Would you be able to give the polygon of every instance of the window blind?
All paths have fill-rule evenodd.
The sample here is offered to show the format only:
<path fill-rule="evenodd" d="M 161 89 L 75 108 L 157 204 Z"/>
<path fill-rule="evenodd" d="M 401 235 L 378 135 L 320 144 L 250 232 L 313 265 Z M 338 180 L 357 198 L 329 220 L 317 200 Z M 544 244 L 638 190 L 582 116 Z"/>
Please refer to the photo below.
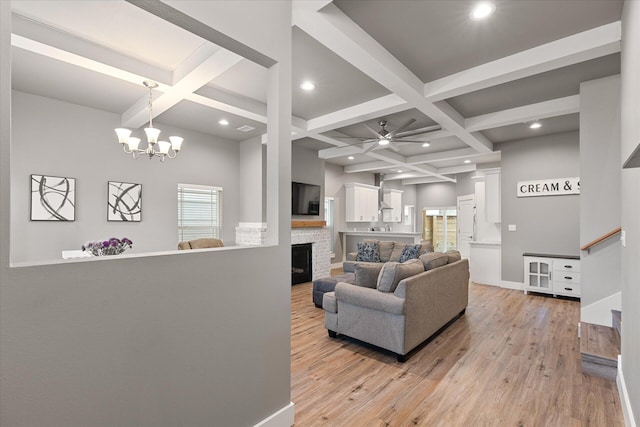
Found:
<path fill-rule="evenodd" d="M 223 240 L 222 232 L 223 192 L 222 188 L 218 187 L 190 184 L 178 184 L 178 227 L 179 241 L 184 241 L 207 237 L 213 237 Z"/>

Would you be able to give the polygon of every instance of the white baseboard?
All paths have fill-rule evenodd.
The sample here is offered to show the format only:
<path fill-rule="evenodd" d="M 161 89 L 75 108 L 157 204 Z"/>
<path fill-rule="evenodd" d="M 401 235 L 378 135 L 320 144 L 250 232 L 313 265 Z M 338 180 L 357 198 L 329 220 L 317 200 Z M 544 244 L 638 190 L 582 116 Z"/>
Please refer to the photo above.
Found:
<path fill-rule="evenodd" d="M 256 424 L 254 427 L 290 427 L 294 425 L 295 406 L 293 402 L 290 402 L 289 404 L 263 420 Z"/>
<path fill-rule="evenodd" d="M 622 300 L 621 291 L 613 294 L 581 308 L 580 318 L 582 322 L 599 325 L 610 327 L 612 327 L 612 316 L 611 311 L 612 309 L 621 310 L 621 304 Z"/>
<path fill-rule="evenodd" d="M 621 355 L 618 355 L 618 371 L 616 381 L 623 411 L 625 422 L 625 427 L 637 427 L 634 416 L 629 396 L 627 390 L 624 378 L 622 368 L 622 359 Z"/>
<path fill-rule="evenodd" d="M 518 290 L 522 291 L 524 288 L 524 283 L 509 281 L 501 281 L 500 283 L 500 287 L 510 289 Z"/>

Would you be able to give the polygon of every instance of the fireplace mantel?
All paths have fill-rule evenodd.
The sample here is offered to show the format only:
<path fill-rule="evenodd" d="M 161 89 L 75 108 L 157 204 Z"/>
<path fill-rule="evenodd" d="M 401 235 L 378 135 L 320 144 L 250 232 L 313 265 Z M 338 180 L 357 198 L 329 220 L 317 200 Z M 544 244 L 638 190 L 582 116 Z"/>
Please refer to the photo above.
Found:
<path fill-rule="evenodd" d="M 326 221 L 320 220 L 292 220 L 291 223 L 291 228 L 317 228 L 326 227 Z"/>

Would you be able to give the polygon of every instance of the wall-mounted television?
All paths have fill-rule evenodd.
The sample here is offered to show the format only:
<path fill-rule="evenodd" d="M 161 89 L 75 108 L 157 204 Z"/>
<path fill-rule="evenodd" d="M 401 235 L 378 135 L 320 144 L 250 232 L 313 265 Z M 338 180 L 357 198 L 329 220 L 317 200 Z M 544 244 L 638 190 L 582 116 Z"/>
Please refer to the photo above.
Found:
<path fill-rule="evenodd" d="M 320 215 L 320 202 L 321 188 L 319 185 L 302 183 L 296 182 L 292 182 L 292 215 Z"/>

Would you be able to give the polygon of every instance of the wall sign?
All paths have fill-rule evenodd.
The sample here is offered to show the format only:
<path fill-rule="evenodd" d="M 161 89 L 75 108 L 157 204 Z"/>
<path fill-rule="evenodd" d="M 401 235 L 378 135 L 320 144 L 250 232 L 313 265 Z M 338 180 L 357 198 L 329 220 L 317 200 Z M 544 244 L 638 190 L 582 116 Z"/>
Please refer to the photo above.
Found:
<path fill-rule="evenodd" d="M 523 197 L 548 196 L 559 195 L 563 195 L 580 194 L 580 177 L 573 177 L 571 178 L 560 178 L 543 180 L 529 181 L 519 181 L 517 185 L 517 197 Z"/>

